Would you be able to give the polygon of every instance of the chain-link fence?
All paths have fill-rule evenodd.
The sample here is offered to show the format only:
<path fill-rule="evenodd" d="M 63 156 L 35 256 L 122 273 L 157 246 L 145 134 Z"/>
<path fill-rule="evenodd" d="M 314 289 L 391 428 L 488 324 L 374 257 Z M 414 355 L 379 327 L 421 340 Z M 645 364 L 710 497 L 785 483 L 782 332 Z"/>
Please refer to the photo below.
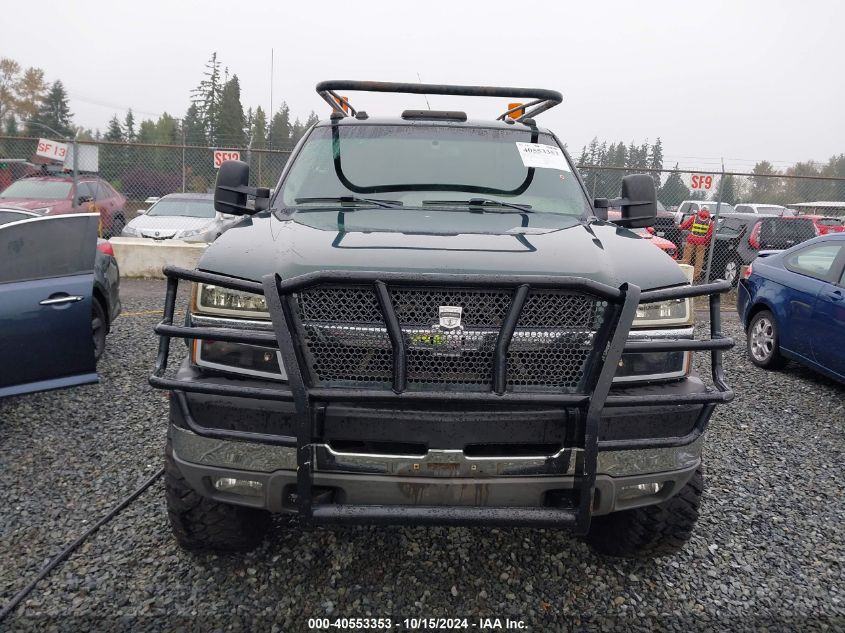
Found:
<path fill-rule="evenodd" d="M 130 218 L 147 198 L 179 192 L 212 192 L 216 176 L 215 151 L 224 151 L 227 157 L 236 154 L 240 159 L 250 163 L 251 185 L 271 187 L 275 185 L 290 154 L 290 150 L 279 150 L 236 148 L 214 148 L 193 146 L 100 142 L 93 143 L 80 141 L 80 156 L 85 156 L 85 147 L 96 147 L 98 159 L 96 175 L 105 180 L 118 192 L 126 198 Z M 0 136 L 0 191 L 13 180 L 38 168 L 24 169 L 19 161 L 39 161 L 35 155 L 38 138 L 10 137 Z M 3 159 L 16 159 L 15 164 L 8 160 L 4 166 Z"/>
<path fill-rule="evenodd" d="M 777 250 L 787 248 L 820 234 L 845 230 L 845 179 L 840 178 L 681 170 L 644 170 L 654 178 L 658 194 L 660 212 L 655 225 L 643 234 L 659 247 L 680 261 L 694 265 L 696 282 L 723 278 L 737 284 L 743 268 L 753 260 L 761 250 Z M 97 175 L 126 198 L 127 221 L 131 219 L 147 198 L 177 192 L 212 192 L 216 176 L 215 151 L 237 152 L 240 159 L 249 162 L 252 186 L 275 186 L 291 150 L 229 148 L 101 142 L 80 142 L 81 146 L 96 146 L 98 155 Z M 0 191 L 12 181 L 38 169 L 25 162 L 34 159 L 38 138 L 0 137 Z M 578 168 L 592 198 L 615 198 L 620 195 L 623 177 L 633 171 L 620 168 L 583 165 Z M 610 210 L 610 220 L 620 216 L 620 210 Z"/>

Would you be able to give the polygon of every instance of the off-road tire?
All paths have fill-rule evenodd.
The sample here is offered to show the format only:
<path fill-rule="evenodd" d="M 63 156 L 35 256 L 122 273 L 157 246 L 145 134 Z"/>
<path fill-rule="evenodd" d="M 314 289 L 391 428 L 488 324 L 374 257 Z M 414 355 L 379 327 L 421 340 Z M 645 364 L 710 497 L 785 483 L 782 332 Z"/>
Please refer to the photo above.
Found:
<path fill-rule="evenodd" d="M 651 558 L 673 554 L 681 550 L 690 537 L 699 516 L 698 510 L 704 487 L 703 473 L 700 466 L 690 480 L 677 494 L 659 504 L 621 511 L 593 518 L 590 530 L 586 540 L 593 549 L 602 555 L 627 558 Z"/>
<path fill-rule="evenodd" d="M 168 438 L 165 453 L 165 492 L 167 509 L 172 531 L 179 545 L 188 550 L 208 550 L 222 552 L 242 552 L 251 550 L 260 545 L 271 524 L 271 514 L 264 510 L 222 503 L 199 495 L 181 474 L 174 460 L 171 443 Z"/>
<path fill-rule="evenodd" d="M 788 362 L 786 358 L 780 353 L 779 344 L 779 328 L 775 316 L 768 310 L 759 310 L 752 318 L 747 329 L 747 343 L 746 347 L 748 356 L 752 363 L 759 367 L 770 370 L 783 368 Z M 758 357 L 755 353 L 753 349 L 754 344 L 753 340 L 756 328 L 761 321 L 766 322 L 770 325 L 771 331 L 771 351 L 766 357 Z"/>

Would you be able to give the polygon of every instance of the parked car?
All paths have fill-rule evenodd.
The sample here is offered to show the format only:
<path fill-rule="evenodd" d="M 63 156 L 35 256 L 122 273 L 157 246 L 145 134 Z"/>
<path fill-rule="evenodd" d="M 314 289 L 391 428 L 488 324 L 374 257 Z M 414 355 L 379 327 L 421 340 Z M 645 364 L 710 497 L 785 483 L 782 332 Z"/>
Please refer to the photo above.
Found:
<path fill-rule="evenodd" d="M 155 240 L 163 240 L 176 239 L 191 242 L 212 242 L 241 219 L 237 216 L 215 212 L 212 194 L 184 193 L 175 193 L 156 199 L 150 208 L 129 222 L 122 232 L 122 236 L 148 238 Z"/>
<path fill-rule="evenodd" d="M 678 207 L 674 214 L 674 218 L 676 225 L 680 225 L 688 218 L 698 213 L 700 209 L 705 208 L 710 212 L 711 216 L 715 216 L 718 203 L 716 201 L 698 200 L 684 200 Z M 719 208 L 719 215 L 721 216 L 727 213 L 734 213 L 735 211 L 732 205 L 722 202 Z"/>
<path fill-rule="evenodd" d="M 792 210 L 780 205 L 770 204 L 746 203 L 739 203 L 735 205 L 735 212 L 740 213 L 783 216 L 790 216 L 796 213 Z"/>
<path fill-rule="evenodd" d="M 712 355 L 711 388 L 692 372 L 691 349 L 721 349 L 726 341 L 695 341 L 692 294 L 714 294 L 724 287 L 693 288 L 679 265 L 627 229 L 651 226 L 657 213 L 654 180 L 645 174 L 623 176 L 621 218 L 607 223 L 608 198 L 592 199 L 558 139 L 532 117 L 562 101 L 560 93 L 548 90 L 341 81 L 318 84 L 318 94 L 334 106 L 331 118 L 313 125 L 295 150 L 274 192 L 251 187 L 248 163 L 224 161 L 217 176 L 215 206 L 219 212 L 249 216 L 204 250 L 196 270 L 170 268 L 158 358 L 149 383 L 171 392 L 164 488 L 173 535 L 188 549 L 247 550 L 262 542 L 274 513 L 295 513 L 304 523 L 449 524 L 532 526 L 575 529 L 598 551 L 612 556 L 656 556 L 678 550 L 693 532 L 703 487 L 700 438 L 716 405 L 734 397 L 721 377 L 720 354 Z M 340 107 L 336 90 L 526 98 L 525 118 L 477 120 L 461 112 L 411 109 L 378 120 Z M 167 354 L 173 335 L 193 341 L 181 367 L 169 372 Z M 174 321 L 179 279 L 194 284 L 187 313 Z M 710 336 L 720 332 L 720 311 L 712 309 Z"/>
<path fill-rule="evenodd" d="M 730 213 L 720 217 L 714 237 L 715 241 L 710 278 L 721 278 L 737 285 L 742 267 L 754 261 L 760 251 L 773 250 L 783 250 L 810 239 L 820 234 L 813 220 L 804 216 L 765 216 L 749 213 Z"/>
<path fill-rule="evenodd" d="M 659 248 L 674 259 L 678 259 L 678 249 L 673 242 L 660 236 L 656 229 L 656 225 L 651 227 L 639 228 L 632 229 L 632 231 L 655 246 Z M 621 211 L 610 210 L 608 214 L 608 219 L 612 222 L 621 218 Z"/>
<path fill-rule="evenodd" d="M 809 218 L 813 223 L 818 235 L 825 235 L 829 233 L 845 232 L 845 220 L 840 217 L 832 217 L 817 215 L 806 215 L 802 214 L 795 216 L 799 218 Z"/>
<path fill-rule="evenodd" d="M 672 242 L 675 246 L 676 254 L 680 255 L 682 251 L 684 237 L 674 219 L 675 214 L 667 209 L 658 200 L 657 214 L 653 228 L 654 234 L 658 237 Z"/>
<path fill-rule="evenodd" d="M 72 199 L 72 176 L 65 174 L 29 176 L 16 181 L 0 192 L 0 204 L 7 205 L 30 210 L 41 215 L 54 215 L 70 213 L 92 212 L 100 215 L 99 235 L 106 238 L 120 235 L 126 223 L 126 199 L 107 182 L 99 177 L 88 175 L 79 175 L 77 186 L 77 204 Z"/>
<path fill-rule="evenodd" d="M 38 173 L 38 167 L 27 160 L 23 159 L 8 159 L 0 158 L 0 191 L 2 191 L 15 181 L 24 177 Z"/>
<path fill-rule="evenodd" d="M 94 287 L 92 309 L 92 335 L 94 342 L 95 360 L 99 361 L 105 350 L 107 335 L 110 331 L 113 322 L 119 315 L 122 309 L 119 292 L 120 278 L 118 264 L 111 244 L 106 240 L 98 237 L 94 268 Z M 40 217 L 33 212 L 23 209 L 7 207 L 0 207 L 0 226 L 14 222 Z"/>
<path fill-rule="evenodd" d="M 747 350 L 754 365 L 769 369 L 782 368 L 788 359 L 794 360 L 845 384 L 845 233 L 835 233 L 817 237 L 784 251 L 769 255 L 763 254 L 753 262 L 740 283 L 737 295 L 737 309 L 747 334 Z"/>
<path fill-rule="evenodd" d="M 0 397 L 97 382 L 96 365 L 105 347 L 105 336 L 120 310 L 118 269 L 108 242 L 96 239 L 100 218 L 95 214 L 65 214 L 43 217 L 22 209 L 0 208 L 0 367 Z"/>

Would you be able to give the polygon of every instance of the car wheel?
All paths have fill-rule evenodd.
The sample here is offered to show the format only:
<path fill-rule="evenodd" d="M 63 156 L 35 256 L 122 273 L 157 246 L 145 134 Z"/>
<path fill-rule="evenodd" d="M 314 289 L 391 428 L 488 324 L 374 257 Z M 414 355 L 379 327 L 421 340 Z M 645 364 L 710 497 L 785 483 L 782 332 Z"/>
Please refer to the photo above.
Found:
<path fill-rule="evenodd" d="M 627 558 L 650 558 L 673 554 L 681 550 L 691 536 L 699 516 L 699 508 L 704 487 L 704 477 L 700 467 L 685 486 L 675 495 L 658 504 L 625 510 L 593 518 L 586 540 L 593 549 L 602 555 Z"/>
<path fill-rule="evenodd" d="M 113 218 L 110 228 L 107 232 L 108 234 L 104 236 L 107 239 L 114 237 L 119 237 L 126 225 L 126 221 L 124 217 L 120 215 Z"/>
<path fill-rule="evenodd" d="M 732 286 L 736 286 L 739 280 L 740 266 L 739 262 L 731 258 L 725 265 L 723 273 L 723 279 L 730 282 Z"/>
<path fill-rule="evenodd" d="M 780 354 L 778 327 L 774 316 L 769 310 L 762 310 L 754 315 L 747 330 L 747 349 L 749 357 L 754 364 L 761 368 L 774 369 L 784 366 L 787 360 Z"/>
<path fill-rule="evenodd" d="M 92 317 L 91 322 L 95 362 L 99 361 L 105 351 L 106 343 L 106 336 L 108 328 L 108 323 L 105 311 L 99 300 L 95 298 L 92 301 Z"/>

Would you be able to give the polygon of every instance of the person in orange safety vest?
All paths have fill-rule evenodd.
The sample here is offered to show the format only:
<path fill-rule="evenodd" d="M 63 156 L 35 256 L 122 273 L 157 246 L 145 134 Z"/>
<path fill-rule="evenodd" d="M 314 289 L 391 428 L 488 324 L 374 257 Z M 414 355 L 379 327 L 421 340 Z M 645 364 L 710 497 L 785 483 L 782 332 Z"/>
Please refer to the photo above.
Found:
<path fill-rule="evenodd" d="M 714 223 L 707 208 L 702 207 L 697 214 L 691 216 L 680 225 L 680 229 L 689 231 L 683 253 L 682 263 L 694 265 L 694 279 L 698 279 L 703 271 L 705 256 L 713 234 Z"/>

